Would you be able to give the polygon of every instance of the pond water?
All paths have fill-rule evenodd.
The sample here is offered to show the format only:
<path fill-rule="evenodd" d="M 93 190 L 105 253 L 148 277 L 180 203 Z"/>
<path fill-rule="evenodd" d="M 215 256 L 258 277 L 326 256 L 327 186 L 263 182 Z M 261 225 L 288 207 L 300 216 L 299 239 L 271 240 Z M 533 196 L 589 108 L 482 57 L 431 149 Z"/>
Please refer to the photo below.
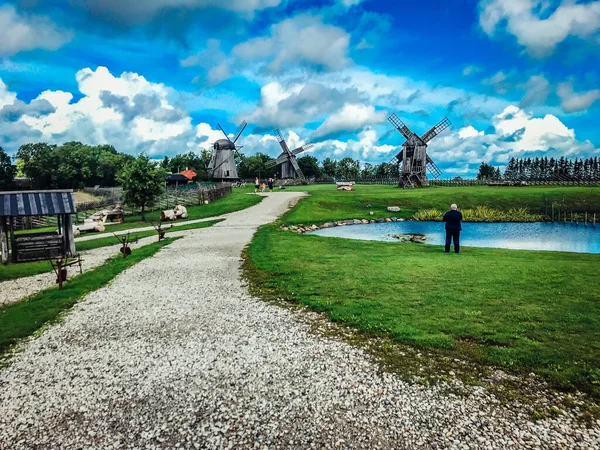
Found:
<path fill-rule="evenodd" d="M 537 222 L 535 223 L 463 223 L 463 230 L 461 234 L 461 246 L 514 249 L 539 250 L 600 254 L 600 223 L 596 227 L 570 224 L 548 223 Z M 393 235 L 414 234 L 424 234 L 426 238 L 425 244 L 443 245 L 445 241 L 444 223 L 438 222 L 406 221 L 402 222 L 381 223 L 362 225 L 340 226 L 332 228 L 318 230 L 309 234 L 324 236 L 363 240 L 398 241 Z"/>

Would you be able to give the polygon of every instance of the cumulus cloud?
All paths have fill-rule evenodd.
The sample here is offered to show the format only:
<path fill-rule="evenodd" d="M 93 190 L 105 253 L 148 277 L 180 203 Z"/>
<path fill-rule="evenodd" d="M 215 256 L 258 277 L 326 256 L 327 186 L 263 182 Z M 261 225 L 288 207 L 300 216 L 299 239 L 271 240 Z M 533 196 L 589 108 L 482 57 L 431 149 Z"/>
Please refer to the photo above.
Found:
<path fill-rule="evenodd" d="M 246 119 L 260 128 L 275 127 L 303 126 L 308 122 L 318 121 L 325 115 L 341 108 L 347 102 L 358 102 L 362 98 L 359 92 L 353 88 L 333 88 L 320 83 L 311 82 L 303 83 L 292 83 L 285 85 L 275 81 L 267 84 L 261 88 L 261 96 L 257 107 Z"/>
<path fill-rule="evenodd" d="M 506 32 L 515 36 L 519 44 L 526 48 L 529 54 L 535 57 L 543 57 L 552 53 L 558 44 L 562 42 L 570 36 L 585 38 L 595 36 L 600 29 L 600 2 L 596 1 L 585 3 L 579 3 L 575 0 L 560 0 L 559 6 L 550 13 L 550 3 L 543 0 L 482 0 L 479 5 L 479 22 L 484 32 L 490 36 L 495 35 L 499 27 L 504 23 Z"/>
<path fill-rule="evenodd" d="M 561 100 L 561 106 L 564 111 L 568 113 L 583 111 L 587 110 L 595 102 L 600 99 L 600 89 L 596 89 L 581 93 L 575 93 L 572 82 L 566 82 L 559 84 L 557 93 Z"/>
<path fill-rule="evenodd" d="M 226 55 L 221 49 L 221 41 L 214 39 L 209 39 L 204 50 L 196 54 L 190 56 L 181 61 L 182 67 L 191 67 L 198 66 L 207 70 L 206 80 L 211 86 L 217 84 L 231 76 L 230 63 Z M 200 76 L 195 79 L 196 82 L 201 81 Z"/>
<path fill-rule="evenodd" d="M 348 54 L 350 35 L 341 28 L 323 23 L 320 17 L 309 15 L 299 15 L 271 26 L 269 36 L 255 38 L 233 47 L 233 54 L 244 60 L 270 60 L 266 68 L 271 72 L 276 73 L 282 71 L 286 65 L 299 63 L 314 66 L 320 69 L 329 70 L 338 70 L 347 66 L 350 62 Z"/>
<path fill-rule="evenodd" d="M 149 21 L 170 11 L 177 10 L 192 11 L 213 8 L 241 14 L 251 17 L 257 11 L 280 5 L 281 0 L 164 0 L 138 1 L 106 0 L 72 0 L 71 3 L 83 9 L 93 15 L 109 22 L 113 22 L 123 26 L 134 26 Z"/>
<path fill-rule="evenodd" d="M 60 29 L 47 18 L 39 16 L 30 16 L 20 15 L 11 4 L 0 7 L 0 30 L 2 30 L 2 39 L 0 39 L 0 56 L 8 56 L 16 54 L 22 51 L 27 51 L 36 49 L 55 50 L 72 39 L 73 35 L 70 31 Z"/>
<path fill-rule="evenodd" d="M 356 104 L 347 104 L 334 114 L 330 116 L 317 128 L 313 134 L 315 138 L 334 135 L 343 132 L 352 132 L 360 130 L 367 126 L 383 122 L 386 120 L 386 113 L 383 111 L 377 111 L 372 105 Z"/>
<path fill-rule="evenodd" d="M 558 157 L 562 156 L 573 157 L 584 157 L 600 152 L 591 142 L 577 140 L 573 129 L 568 128 L 556 116 L 548 114 L 543 117 L 535 117 L 515 105 L 511 105 L 493 117 L 491 130 L 478 130 L 472 126 L 465 127 L 450 133 L 445 133 L 432 140 L 428 151 L 434 161 L 443 168 L 444 172 L 456 174 L 472 172 L 479 162 L 484 161 L 503 168 L 511 157 Z"/>
<path fill-rule="evenodd" d="M 512 85 L 508 80 L 508 75 L 503 72 L 504 71 L 500 71 L 491 77 L 483 80 L 482 83 L 487 86 L 491 86 L 495 92 L 502 95 L 506 94 Z"/>
<path fill-rule="evenodd" d="M 521 87 L 525 90 L 525 94 L 521 100 L 520 105 L 521 108 L 525 108 L 537 104 L 544 104 L 546 101 L 550 93 L 550 82 L 542 75 L 535 76 L 531 76 L 527 82 Z"/>

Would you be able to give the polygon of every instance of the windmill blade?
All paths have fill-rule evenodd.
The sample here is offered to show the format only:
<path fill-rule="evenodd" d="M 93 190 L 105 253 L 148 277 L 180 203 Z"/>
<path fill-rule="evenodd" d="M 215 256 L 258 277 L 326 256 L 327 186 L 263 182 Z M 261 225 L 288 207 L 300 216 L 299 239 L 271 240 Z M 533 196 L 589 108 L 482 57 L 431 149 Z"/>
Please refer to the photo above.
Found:
<path fill-rule="evenodd" d="M 224 164 L 230 160 L 233 155 L 233 153 L 231 153 L 231 155 L 227 158 L 222 161 L 219 165 L 213 168 L 213 172 L 217 170 L 219 168 Z"/>
<path fill-rule="evenodd" d="M 233 140 L 234 145 L 235 143 L 239 138 L 243 132 L 247 125 L 247 121 L 243 121 L 238 128 L 238 129 Z"/>
<path fill-rule="evenodd" d="M 306 181 L 306 179 L 304 175 L 297 162 L 295 157 L 291 157 L 293 158 L 290 158 L 290 162 L 294 168 L 296 172 L 298 179 L 299 177 L 302 181 Z"/>
<path fill-rule="evenodd" d="M 395 113 L 393 113 L 388 119 L 394 126 L 407 140 L 412 137 L 414 133 L 399 119 Z"/>
<path fill-rule="evenodd" d="M 420 139 L 425 143 L 429 142 L 432 138 L 439 134 L 450 126 L 451 124 L 450 120 L 446 117 L 447 118 L 442 119 L 439 123 L 426 132 Z"/>
<path fill-rule="evenodd" d="M 242 148 L 242 146 L 238 147 L 237 147 L 235 151 L 235 154 L 239 157 L 242 164 L 247 167 L 246 159 L 245 156 L 238 152 L 239 151 L 237 150 Z"/>
<path fill-rule="evenodd" d="M 293 150 L 292 150 L 291 154 L 296 155 L 310 149 L 314 147 L 314 144 L 306 144 Z"/>
<path fill-rule="evenodd" d="M 274 165 L 279 165 L 290 160 L 290 157 L 286 154 L 280 156 L 275 160 L 271 161 L 266 165 L 269 167 L 276 166 Z"/>
<path fill-rule="evenodd" d="M 398 154 L 393 157 L 390 161 L 390 163 L 396 163 L 394 162 L 402 163 L 403 161 L 403 151 L 400 151 Z"/>
<path fill-rule="evenodd" d="M 435 179 L 439 178 L 440 175 L 441 177 L 442 172 L 439 168 L 427 154 L 426 161 L 426 167 L 429 172 Z"/>
<path fill-rule="evenodd" d="M 275 129 L 275 134 L 277 138 L 280 145 L 285 153 L 289 154 L 291 153 L 279 129 Z"/>
<path fill-rule="evenodd" d="M 221 130 L 225 136 L 227 140 L 231 141 L 228 136 L 224 129 L 219 125 L 221 124 L 218 124 L 218 126 Z"/>

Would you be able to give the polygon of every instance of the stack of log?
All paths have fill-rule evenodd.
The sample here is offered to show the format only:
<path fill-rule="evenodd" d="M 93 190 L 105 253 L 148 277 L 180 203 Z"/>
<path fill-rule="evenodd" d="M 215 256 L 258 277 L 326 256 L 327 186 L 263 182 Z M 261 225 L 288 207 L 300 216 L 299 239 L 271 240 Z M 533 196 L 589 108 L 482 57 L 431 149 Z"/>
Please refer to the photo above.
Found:
<path fill-rule="evenodd" d="M 174 209 L 170 210 L 166 210 L 161 212 L 160 221 L 174 221 L 178 219 L 184 219 L 188 218 L 188 215 L 186 207 L 182 205 L 176 205 Z"/>
<path fill-rule="evenodd" d="M 337 188 L 337 190 L 352 191 L 356 189 L 354 187 L 355 183 L 356 182 L 336 182 Z"/>
<path fill-rule="evenodd" d="M 83 232 L 103 232 L 106 230 L 106 226 L 107 221 L 122 223 L 124 220 L 124 213 L 122 205 L 118 204 L 113 208 L 100 211 L 97 212 L 85 219 L 83 224 L 73 226 L 75 234 L 76 236 Z"/>

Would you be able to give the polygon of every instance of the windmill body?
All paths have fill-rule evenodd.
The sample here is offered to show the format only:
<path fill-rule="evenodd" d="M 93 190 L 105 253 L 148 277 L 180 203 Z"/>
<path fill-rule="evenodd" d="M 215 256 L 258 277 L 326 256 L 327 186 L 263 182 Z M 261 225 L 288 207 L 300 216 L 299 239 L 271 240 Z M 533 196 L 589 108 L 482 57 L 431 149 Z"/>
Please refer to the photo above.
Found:
<path fill-rule="evenodd" d="M 298 179 L 302 181 L 306 181 L 306 179 L 300 168 L 296 159 L 298 154 L 313 147 L 313 144 L 307 144 L 292 150 L 290 150 L 280 131 L 281 130 L 275 130 L 275 134 L 282 149 L 282 153 L 273 161 L 267 165 L 267 168 L 277 166 L 277 177 L 283 179 Z"/>
<path fill-rule="evenodd" d="M 217 140 L 213 145 L 213 150 L 211 159 L 208 168 L 214 180 L 229 182 L 233 182 L 239 180 L 235 158 L 237 152 L 241 147 L 236 146 L 236 143 L 246 126 L 245 121 L 238 129 L 233 140 L 231 140 L 220 125 L 218 126 L 223 132 L 226 138 Z"/>
<path fill-rule="evenodd" d="M 434 178 L 438 178 L 442 172 L 427 154 L 427 150 L 428 142 L 440 133 L 450 126 L 450 122 L 446 117 L 420 137 L 414 133 L 393 113 L 388 119 L 403 136 L 406 140 L 402 146 L 402 151 L 397 154 L 394 159 L 401 165 L 401 178 L 399 184 L 400 187 L 428 186 L 429 182 L 427 176 L 428 171 Z"/>

